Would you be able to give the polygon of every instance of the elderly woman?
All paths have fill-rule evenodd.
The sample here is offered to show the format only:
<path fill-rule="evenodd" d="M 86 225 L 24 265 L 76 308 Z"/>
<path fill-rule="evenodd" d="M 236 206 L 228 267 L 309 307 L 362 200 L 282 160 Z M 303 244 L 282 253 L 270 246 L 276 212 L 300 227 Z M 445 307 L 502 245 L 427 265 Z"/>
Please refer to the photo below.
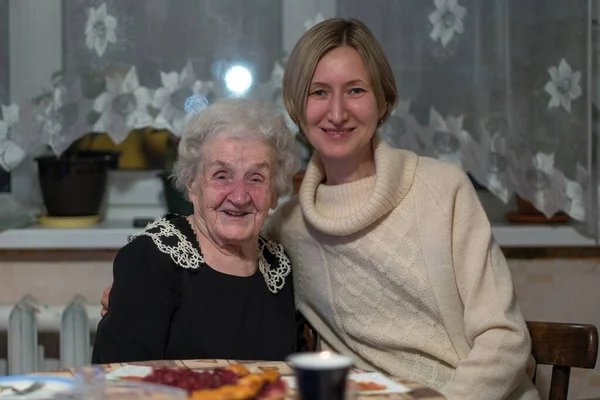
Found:
<path fill-rule="evenodd" d="M 114 282 L 110 296 L 110 308 L 98 326 L 92 362 L 101 363 L 167 359 L 203 358 L 280 360 L 297 349 L 297 335 L 290 265 L 282 246 L 259 234 L 270 210 L 277 205 L 278 198 L 290 190 L 291 178 L 297 167 L 293 137 L 282 117 L 270 108 L 249 100 L 229 99 L 211 105 L 198 115 L 192 115 L 185 128 L 179 147 L 179 157 L 173 173 L 177 187 L 186 192 L 195 210 L 191 216 L 166 215 L 150 224 L 119 251 L 114 261 Z"/>

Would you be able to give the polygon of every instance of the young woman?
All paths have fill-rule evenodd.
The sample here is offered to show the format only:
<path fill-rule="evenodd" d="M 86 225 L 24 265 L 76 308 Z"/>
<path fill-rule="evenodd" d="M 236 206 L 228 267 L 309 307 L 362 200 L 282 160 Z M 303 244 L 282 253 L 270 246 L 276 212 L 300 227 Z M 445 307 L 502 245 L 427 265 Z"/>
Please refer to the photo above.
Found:
<path fill-rule="evenodd" d="M 290 116 L 316 150 L 309 164 L 298 196 L 278 209 L 269 226 L 271 236 L 285 246 L 292 261 L 297 308 L 319 333 L 325 345 L 339 352 L 352 355 L 359 366 L 418 381 L 440 390 L 449 400 L 538 399 L 539 395 L 524 371 L 531 351 L 529 333 L 516 301 L 509 269 L 501 251 L 493 237 L 488 219 L 467 176 L 460 168 L 404 150 L 394 149 L 377 138 L 377 130 L 397 104 L 397 93 L 393 73 L 380 45 L 366 26 L 356 20 L 330 19 L 315 26 L 302 36 L 289 56 L 283 80 L 283 98 Z"/>

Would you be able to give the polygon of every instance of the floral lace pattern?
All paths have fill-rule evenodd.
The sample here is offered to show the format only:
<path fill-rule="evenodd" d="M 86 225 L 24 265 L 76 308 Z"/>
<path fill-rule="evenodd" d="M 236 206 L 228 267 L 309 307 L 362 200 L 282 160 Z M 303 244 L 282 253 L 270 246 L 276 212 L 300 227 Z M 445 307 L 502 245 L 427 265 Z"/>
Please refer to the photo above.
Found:
<path fill-rule="evenodd" d="M 285 283 L 285 279 L 289 274 L 291 270 L 291 264 L 289 259 L 285 254 L 283 245 L 275 242 L 268 238 L 259 237 L 259 246 L 258 250 L 259 258 L 259 269 L 262 274 L 269 289 L 272 293 L 276 293 L 284 287 Z M 265 248 L 277 258 L 279 266 L 277 269 L 271 269 L 263 254 Z"/>
<path fill-rule="evenodd" d="M 60 29 L 48 31 L 47 48 L 60 44 L 61 62 L 56 67 L 43 60 L 20 59 L 28 68 L 9 68 L 9 52 L 30 46 L 28 35 L 17 35 L 8 42 L 10 8 L 18 2 L 0 1 L 0 169 L 10 171 L 49 148 L 58 156 L 85 134 L 91 150 L 108 134 L 114 145 L 141 135 L 143 147 L 164 153 L 164 142 L 150 130 L 166 130 L 178 138 L 186 121 L 185 100 L 196 94 L 210 102 L 236 95 L 234 73 L 241 65 L 251 72 L 250 88 L 242 96 L 275 104 L 294 133 L 300 132 L 283 106 L 282 79 L 294 41 L 309 28 L 331 17 L 358 18 L 371 28 L 385 50 L 398 87 L 399 102 L 378 132 L 392 146 L 460 165 L 471 177 L 507 204 L 517 193 L 549 217 L 560 211 L 585 224 L 589 235 L 600 240 L 598 187 L 600 172 L 597 160 L 596 120 L 600 109 L 599 70 L 587 66 L 600 58 L 600 28 L 596 21 L 597 1 L 570 2 L 567 8 L 564 0 L 518 0 L 380 0 L 377 7 L 366 8 L 362 0 L 289 1 L 283 9 L 281 0 L 180 0 L 84 0 L 78 1 L 44 2 L 16 14 L 25 22 L 44 14 L 59 15 Z M 34 90 L 24 97 L 8 91 L 11 76 L 25 73 L 36 75 Z M 313 151 L 299 135 L 297 145 L 305 168 Z M 26 204 L 38 202 L 39 192 L 25 184 Z"/>
<path fill-rule="evenodd" d="M 139 236 L 147 236 L 151 238 L 159 251 L 170 256 L 175 263 L 182 268 L 189 269 L 196 269 L 202 266 L 205 262 L 204 257 L 196 246 L 188 240 L 185 234 L 178 229 L 169 221 L 164 217 L 156 220 L 147 225 L 143 231 L 130 236 L 129 241 Z M 283 288 L 287 277 L 291 271 L 291 264 L 289 259 L 286 255 L 283 246 L 267 238 L 260 236 L 258 250 L 259 269 L 268 287 L 269 291 L 275 294 Z M 271 265 L 264 256 L 264 248 L 278 259 L 279 268 L 271 268 Z M 176 238 L 175 244 L 170 244 L 166 243 L 165 238 Z"/>

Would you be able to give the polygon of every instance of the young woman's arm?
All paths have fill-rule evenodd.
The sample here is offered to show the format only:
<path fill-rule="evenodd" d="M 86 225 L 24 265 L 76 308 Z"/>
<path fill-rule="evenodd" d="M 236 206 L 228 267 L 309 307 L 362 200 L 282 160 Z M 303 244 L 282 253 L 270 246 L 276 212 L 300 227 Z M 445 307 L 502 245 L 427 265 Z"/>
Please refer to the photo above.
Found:
<path fill-rule="evenodd" d="M 452 260 L 457 288 L 464 307 L 464 314 L 462 323 L 466 339 L 471 349 L 466 358 L 460 361 L 454 377 L 443 389 L 443 393 L 450 399 L 539 399 L 537 392 L 526 375 L 525 371 L 531 350 L 531 342 L 528 330 L 518 305 L 509 268 L 503 253 L 493 237 L 489 221 L 476 193 L 468 179 L 465 175 L 456 189 L 452 213 L 452 242 L 451 246 Z"/>

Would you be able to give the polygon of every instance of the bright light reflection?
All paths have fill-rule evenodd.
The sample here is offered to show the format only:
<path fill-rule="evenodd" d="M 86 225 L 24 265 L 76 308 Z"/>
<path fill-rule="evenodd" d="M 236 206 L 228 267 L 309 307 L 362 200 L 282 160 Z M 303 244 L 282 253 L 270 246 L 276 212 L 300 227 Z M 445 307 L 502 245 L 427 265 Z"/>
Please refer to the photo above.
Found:
<path fill-rule="evenodd" d="M 248 68 L 241 66 L 237 65 L 232 67 L 226 72 L 225 77 L 225 83 L 228 90 L 236 94 L 242 94 L 248 90 L 252 84 L 252 75 Z"/>

